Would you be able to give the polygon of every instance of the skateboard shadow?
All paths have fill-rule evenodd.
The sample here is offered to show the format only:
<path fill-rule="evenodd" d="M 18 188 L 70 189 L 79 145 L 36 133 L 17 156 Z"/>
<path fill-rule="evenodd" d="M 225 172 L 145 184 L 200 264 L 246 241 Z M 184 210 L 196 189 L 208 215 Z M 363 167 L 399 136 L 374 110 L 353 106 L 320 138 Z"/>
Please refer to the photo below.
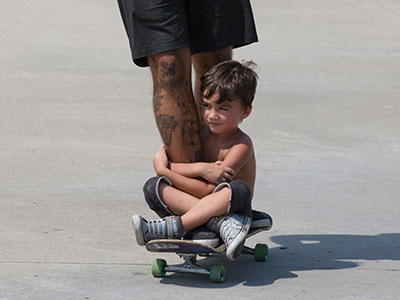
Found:
<path fill-rule="evenodd" d="M 286 235 L 274 236 L 269 239 L 279 246 L 270 248 L 268 261 L 264 263 L 256 262 L 251 256 L 243 255 L 235 262 L 228 261 L 224 255 L 210 257 L 201 261 L 202 265 L 209 266 L 213 264 L 224 264 L 227 272 L 226 282 L 219 284 L 209 282 L 207 276 L 176 274 L 168 275 L 159 282 L 166 284 L 172 284 L 191 287 L 208 288 L 224 288 L 242 284 L 248 286 L 262 286 L 269 285 L 280 279 L 297 278 L 296 272 L 316 270 L 332 270 L 354 268 L 361 265 L 363 260 L 371 261 L 388 260 L 400 260 L 400 233 L 387 233 L 372 236 L 366 235 Z"/>

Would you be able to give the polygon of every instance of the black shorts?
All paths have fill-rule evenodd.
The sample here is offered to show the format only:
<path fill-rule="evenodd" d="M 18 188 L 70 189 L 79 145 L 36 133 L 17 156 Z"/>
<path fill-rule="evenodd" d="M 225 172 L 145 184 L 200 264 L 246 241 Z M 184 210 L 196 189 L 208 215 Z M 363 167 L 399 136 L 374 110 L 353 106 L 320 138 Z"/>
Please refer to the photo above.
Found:
<path fill-rule="evenodd" d="M 143 67 L 148 66 L 147 57 L 154 54 L 176 49 L 189 47 L 192 54 L 218 50 L 229 46 L 240 47 L 258 41 L 254 19 L 249 0 L 118 0 L 120 11 L 130 44 L 133 62 L 137 65 Z"/>
<path fill-rule="evenodd" d="M 250 189 L 245 181 L 236 179 L 231 182 L 227 183 L 222 183 L 218 185 L 215 189 L 213 193 L 217 192 L 226 186 L 231 190 L 231 195 L 229 201 L 229 205 L 226 214 L 234 213 L 250 217 L 252 217 L 252 211 L 251 207 L 252 197 Z M 172 184 L 168 178 L 163 176 L 161 177 L 153 177 L 148 180 L 145 184 L 143 188 L 145 199 L 149 207 L 158 214 L 158 216 L 162 218 L 166 216 L 174 215 L 172 211 L 169 210 L 168 206 L 164 203 L 159 194 L 159 185 L 162 180 L 172 186 Z"/>

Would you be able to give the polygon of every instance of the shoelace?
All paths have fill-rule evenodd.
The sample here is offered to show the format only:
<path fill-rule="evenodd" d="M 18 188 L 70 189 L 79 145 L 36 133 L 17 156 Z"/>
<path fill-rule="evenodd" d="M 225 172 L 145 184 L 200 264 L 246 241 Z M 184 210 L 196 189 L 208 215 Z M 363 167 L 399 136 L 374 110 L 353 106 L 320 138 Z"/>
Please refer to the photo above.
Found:
<path fill-rule="evenodd" d="M 227 246 L 229 246 L 232 240 L 242 231 L 246 217 L 240 220 L 239 220 L 235 218 L 231 218 L 224 221 L 221 225 L 220 233 L 222 238 Z"/>
<path fill-rule="evenodd" d="M 222 236 L 221 236 L 227 246 L 228 246 L 235 237 L 237 235 L 233 235 L 234 231 L 233 233 L 232 223 L 227 221 L 226 221 L 221 224 L 221 228 L 220 232 L 222 233 Z M 237 223 L 236 221 L 235 223 Z"/>
<path fill-rule="evenodd" d="M 148 219 L 150 220 L 146 220 L 147 224 L 146 223 L 147 231 L 152 237 L 159 237 L 160 235 L 165 236 L 166 234 L 164 230 L 163 230 L 165 226 L 163 226 L 164 221 L 162 220 Z"/>

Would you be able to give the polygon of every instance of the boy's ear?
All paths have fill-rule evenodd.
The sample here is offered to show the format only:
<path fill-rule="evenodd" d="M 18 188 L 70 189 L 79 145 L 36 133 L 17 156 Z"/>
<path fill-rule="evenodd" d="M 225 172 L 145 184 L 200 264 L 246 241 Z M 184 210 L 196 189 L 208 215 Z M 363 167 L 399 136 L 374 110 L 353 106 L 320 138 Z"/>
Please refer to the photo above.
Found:
<path fill-rule="evenodd" d="M 247 107 L 246 107 L 244 111 L 243 110 L 242 119 L 243 119 L 247 118 L 250 114 L 252 110 L 252 106 L 251 105 Z"/>

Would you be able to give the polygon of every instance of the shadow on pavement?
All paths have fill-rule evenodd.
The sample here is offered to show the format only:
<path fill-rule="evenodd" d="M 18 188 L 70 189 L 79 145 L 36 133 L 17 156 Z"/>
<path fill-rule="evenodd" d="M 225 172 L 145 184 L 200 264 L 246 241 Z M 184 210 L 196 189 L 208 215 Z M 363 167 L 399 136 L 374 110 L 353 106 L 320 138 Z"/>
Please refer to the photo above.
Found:
<path fill-rule="evenodd" d="M 202 265 L 207 266 L 214 264 L 224 264 L 227 271 L 226 281 L 221 284 L 216 284 L 209 281 L 207 276 L 186 274 L 169 274 L 159 282 L 166 284 L 173 284 L 183 286 L 206 288 L 224 288 L 242 284 L 246 286 L 262 286 L 269 285 L 280 279 L 299 277 L 294 272 L 316 270 L 332 270 L 354 268 L 361 265 L 363 260 L 373 261 L 386 260 L 400 260 L 400 233 L 388 233 L 373 236 L 363 235 L 284 235 L 271 237 L 272 241 L 281 246 L 270 248 L 268 261 L 264 263 L 256 262 L 251 256 L 243 255 L 235 262 L 229 262 L 224 255 L 209 257 L 198 262 Z"/>

